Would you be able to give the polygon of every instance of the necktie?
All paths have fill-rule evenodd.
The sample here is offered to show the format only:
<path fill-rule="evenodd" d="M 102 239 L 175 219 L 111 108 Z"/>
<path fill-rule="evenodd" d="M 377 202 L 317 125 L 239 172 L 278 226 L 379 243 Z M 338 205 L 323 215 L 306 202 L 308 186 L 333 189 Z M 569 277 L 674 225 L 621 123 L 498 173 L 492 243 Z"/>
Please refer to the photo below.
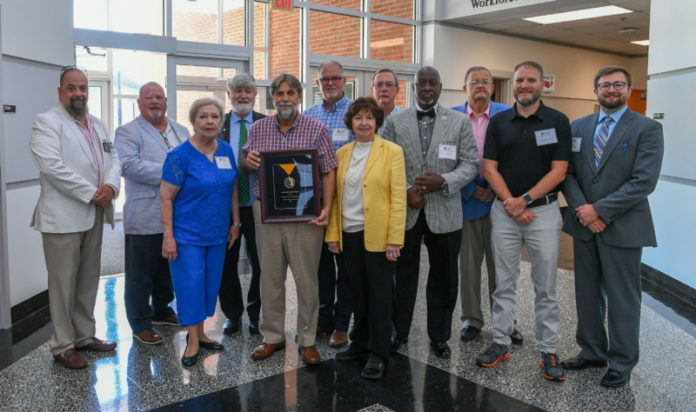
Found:
<path fill-rule="evenodd" d="M 595 136 L 594 141 L 594 154 L 595 166 L 599 165 L 603 152 L 609 139 L 609 126 L 613 119 L 607 115 L 604 120 L 602 126 L 598 131 Z"/>
<path fill-rule="evenodd" d="M 238 192 L 239 204 L 242 205 L 248 203 L 250 197 L 249 184 L 249 179 L 247 175 L 238 167 Z M 240 123 L 239 148 L 238 153 L 237 165 L 239 165 L 239 159 L 241 158 L 242 150 L 247 141 L 247 130 L 245 126 L 245 120 L 241 118 Z"/>

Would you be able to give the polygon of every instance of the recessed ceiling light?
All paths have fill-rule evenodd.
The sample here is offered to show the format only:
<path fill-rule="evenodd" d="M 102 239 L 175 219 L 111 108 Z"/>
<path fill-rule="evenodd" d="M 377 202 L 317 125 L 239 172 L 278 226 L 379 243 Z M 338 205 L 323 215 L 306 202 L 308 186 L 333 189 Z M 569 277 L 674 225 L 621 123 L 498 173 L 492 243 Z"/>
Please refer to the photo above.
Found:
<path fill-rule="evenodd" d="M 638 41 L 631 41 L 630 43 L 643 46 L 649 46 L 649 40 L 642 40 Z"/>
<path fill-rule="evenodd" d="M 591 8 L 587 9 L 544 15 L 534 17 L 524 18 L 523 20 L 529 21 L 541 24 L 552 24 L 556 23 L 608 16 L 622 14 L 631 13 L 634 11 L 615 6 L 605 6 L 603 7 Z"/>

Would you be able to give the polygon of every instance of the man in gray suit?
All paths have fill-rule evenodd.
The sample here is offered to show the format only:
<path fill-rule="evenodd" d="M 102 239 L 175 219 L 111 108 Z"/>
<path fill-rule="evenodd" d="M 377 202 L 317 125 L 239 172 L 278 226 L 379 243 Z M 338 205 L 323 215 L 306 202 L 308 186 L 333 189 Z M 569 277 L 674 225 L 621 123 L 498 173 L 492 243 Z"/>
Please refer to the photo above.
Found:
<path fill-rule="evenodd" d="M 393 321 L 395 332 L 392 345 L 395 350 L 406 341 L 410 330 L 418 286 L 421 241 L 424 239 L 428 251 L 430 267 L 426 292 L 428 334 L 436 356 L 443 358 L 449 357 L 450 351 L 447 342 L 451 335 L 452 315 L 458 293 L 458 255 L 461 243 L 462 211 L 459 191 L 478 174 L 479 157 L 470 120 L 466 115 L 438 105 L 442 85 L 438 71 L 432 67 L 425 66 L 415 74 L 414 87 L 417 98 L 417 106 L 392 115 L 387 119 L 382 138 L 399 144 L 403 148 L 406 166 L 408 203 L 405 242 L 396 270 L 395 301 Z"/>
<path fill-rule="evenodd" d="M 166 117 L 167 101 L 163 88 L 155 82 L 150 82 L 142 85 L 137 102 L 141 116 L 116 129 L 114 143 L 119 155 L 122 167 L 122 174 L 125 180 L 126 202 L 124 206 L 125 256 L 125 304 L 127 317 L 135 340 L 143 344 L 153 345 L 162 343 L 162 336 L 152 329 L 152 324 L 177 325 L 177 316 L 169 304 L 174 297 L 168 262 L 162 255 L 162 227 L 160 213 L 160 195 L 159 188 L 164 160 L 170 150 L 189 138 L 189 131 L 184 127 Z"/>
<path fill-rule="evenodd" d="M 655 188 L 660 172 L 663 154 L 663 134 L 661 124 L 631 111 L 626 104 L 631 91 L 631 74 L 621 67 L 604 67 L 594 77 L 594 90 L 602 111 L 572 122 L 572 161 L 563 189 L 569 205 L 569 212 L 563 230 L 574 237 L 576 307 L 578 319 L 576 339 L 581 351 L 579 355 L 561 363 L 565 369 L 573 370 L 610 365 L 600 384 L 610 387 L 625 386 L 630 380 L 631 369 L 638 363 L 641 298 L 640 270 L 642 247 L 657 246 L 655 233 L 647 197 Z M 609 335 L 605 332 L 604 322 L 607 311 Z"/>

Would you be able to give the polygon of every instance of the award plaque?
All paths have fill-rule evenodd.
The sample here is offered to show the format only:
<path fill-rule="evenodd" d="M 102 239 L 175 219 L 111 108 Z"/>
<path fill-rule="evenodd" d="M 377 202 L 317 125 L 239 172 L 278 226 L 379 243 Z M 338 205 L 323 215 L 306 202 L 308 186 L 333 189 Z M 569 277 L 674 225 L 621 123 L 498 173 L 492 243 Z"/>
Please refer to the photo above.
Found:
<path fill-rule="evenodd" d="M 261 160 L 259 171 L 259 182 L 262 219 L 262 223 L 287 222 L 299 222 L 312 220 L 320 215 L 320 186 L 317 150 L 296 150 L 292 151 L 266 151 L 260 152 Z"/>

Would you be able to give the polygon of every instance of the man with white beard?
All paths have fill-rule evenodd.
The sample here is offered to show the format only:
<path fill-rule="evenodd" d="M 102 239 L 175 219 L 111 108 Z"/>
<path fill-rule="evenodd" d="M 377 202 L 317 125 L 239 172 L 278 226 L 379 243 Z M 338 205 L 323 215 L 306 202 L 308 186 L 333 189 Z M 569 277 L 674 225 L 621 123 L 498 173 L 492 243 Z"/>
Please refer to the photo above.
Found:
<path fill-rule="evenodd" d="M 160 193 L 159 188 L 164 160 L 168 152 L 189 138 L 188 129 L 166 117 L 167 100 L 163 89 L 158 83 L 149 82 L 141 86 L 137 103 L 141 114 L 136 119 L 116 129 L 114 145 L 119 155 L 125 182 L 126 199 L 123 216 L 125 239 L 125 304 L 127 317 L 135 340 L 141 344 L 154 345 L 162 343 L 162 336 L 153 329 L 152 325 L 178 326 L 176 313 L 169 305 L 174 298 L 172 283 L 167 259 L 163 258 L 161 253 L 163 230 L 160 213 Z"/>

